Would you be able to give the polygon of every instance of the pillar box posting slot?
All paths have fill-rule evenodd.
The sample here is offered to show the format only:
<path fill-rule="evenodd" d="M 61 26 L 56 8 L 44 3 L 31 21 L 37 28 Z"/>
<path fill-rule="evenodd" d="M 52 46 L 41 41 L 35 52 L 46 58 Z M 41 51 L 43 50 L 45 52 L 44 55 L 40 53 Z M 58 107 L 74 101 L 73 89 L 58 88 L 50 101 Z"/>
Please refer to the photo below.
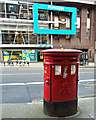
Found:
<path fill-rule="evenodd" d="M 65 116 L 69 116 L 74 114 L 77 113 L 78 91 L 78 78 L 79 60 L 79 55 L 83 54 L 82 53 L 82 51 L 69 49 L 51 49 L 47 50 L 44 50 L 40 53 L 44 55 L 44 113 L 48 115 L 56 117 Z"/>

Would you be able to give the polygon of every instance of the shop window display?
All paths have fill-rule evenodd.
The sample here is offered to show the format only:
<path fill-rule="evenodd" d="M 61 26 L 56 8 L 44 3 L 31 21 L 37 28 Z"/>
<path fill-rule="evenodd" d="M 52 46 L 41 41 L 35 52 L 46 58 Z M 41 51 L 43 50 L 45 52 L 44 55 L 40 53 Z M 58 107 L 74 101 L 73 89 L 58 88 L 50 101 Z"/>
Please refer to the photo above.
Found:
<path fill-rule="evenodd" d="M 27 43 L 32 44 L 47 44 L 48 42 L 48 35 L 37 35 L 32 33 L 34 32 L 22 31 L 2 31 L 2 43 L 5 44 L 29 44 Z"/>
<path fill-rule="evenodd" d="M 6 8 L 7 12 L 6 10 L 7 14 L 7 18 L 17 19 L 18 18 L 19 10 L 19 6 L 14 4 L 6 4 Z"/>

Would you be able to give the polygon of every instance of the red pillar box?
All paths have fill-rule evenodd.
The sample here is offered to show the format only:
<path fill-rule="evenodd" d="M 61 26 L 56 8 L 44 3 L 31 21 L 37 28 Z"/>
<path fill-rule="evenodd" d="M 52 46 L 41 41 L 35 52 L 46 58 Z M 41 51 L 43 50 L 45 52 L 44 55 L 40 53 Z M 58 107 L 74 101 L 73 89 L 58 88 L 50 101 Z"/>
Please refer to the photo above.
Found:
<path fill-rule="evenodd" d="M 58 116 L 56 117 L 65 116 L 69 116 L 74 114 L 77 113 L 77 109 L 78 95 L 78 78 L 79 60 L 79 55 L 83 54 L 82 53 L 82 51 L 69 49 L 51 49 L 47 50 L 44 50 L 40 53 L 44 55 L 44 110 L 45 114 L 52 116 Z"/>

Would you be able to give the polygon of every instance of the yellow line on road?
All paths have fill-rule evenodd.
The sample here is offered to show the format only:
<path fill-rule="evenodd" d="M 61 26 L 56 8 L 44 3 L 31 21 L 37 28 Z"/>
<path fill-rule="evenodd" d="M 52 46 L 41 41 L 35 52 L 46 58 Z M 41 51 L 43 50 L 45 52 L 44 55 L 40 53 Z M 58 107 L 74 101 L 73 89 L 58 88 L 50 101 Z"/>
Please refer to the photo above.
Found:
<path fill-rule="evenodd" d="M 43 100 L 38 100 L 36 101 L 31 101 L 34 102 L 43 102 Z"/>
<path fill-rule="evenodd" d="M 87 88 L 94 88 L 92 87 L 84 87 Z"/>
<path fill-rule="evenodd" d="M 84 96 L 78 96 L 78 98 L 84 98 Z"/>
<path fill-rule="evenodd" d="M 81 85 L 88 86 L 92 86 L 96 85 L 96 84 L 83 84 Z"/>

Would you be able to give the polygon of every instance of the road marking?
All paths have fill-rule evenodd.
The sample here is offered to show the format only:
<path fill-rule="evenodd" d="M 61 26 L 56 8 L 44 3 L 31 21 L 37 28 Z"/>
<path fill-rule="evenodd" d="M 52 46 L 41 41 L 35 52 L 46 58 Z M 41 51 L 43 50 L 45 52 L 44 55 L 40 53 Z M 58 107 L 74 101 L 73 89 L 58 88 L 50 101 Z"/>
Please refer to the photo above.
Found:
<path fill-rule="evenodd" d="M 28 82 L 30 83 L 26 83 L 26 85 L 38 84 L 44 84 L 44 82 Z"/>
<path fill-rule="evenodd" d="M 84 74 L 86 73 L 90 74 L 88 73 L 93 73 L 94 75 L 94 71 L 92 72 L 87 71 L 89 72 L 87 72 L 85 72 L 81 71 L 83 72 L 79 72 Z"/>
<path fill-rule="evenodd" d="M 93 87 L 84 87 L 89 89 L 90 88 L 95 88 Z"/>
<path fill-rule="evenodd" d="M 79 82 L 89 82 L 94 81 L 92 82 L 96 81 L 96 79 L 89 79 L 85 80 L 79 80 Z"/>
<path fill-rule="evenodd" d="M 0 86 L 10 86 L 23 85 L 27 85 L 24 83 L 7 83 L 5 84 L 0 84 Z"/>
<path fill-rule="evenodd" d="M 89 67 L 85 68 L 87 67 L 79 67 L 79 69 L 96 69 L 94 66 L 92 67 L 87 68 Z"/>
<path fill-rule="evenodd" d="M 87 96 L 78 96 L 79 100 L 81 98 L 84 98 L 95 97 L 95 95 L 89 95 Z M 36 102 L 43 102 L 43 100 L 36 100 L 31 102 L 33 103 Z M 31 103 L 27 103 L 27 104 L 31 104 Z"/>
<path fill-rule="evenodd" d="M 78 98 L 83 98 L 85 96 L 78 96 Z"/>
<path fill-rule="evenodd" d="M 44 84 L 44 82 L 30 82 L 26 83 L 6 83 L 0 84 L 0 86 L 12 86 L 12 85 L 14 86 L 19 85 L 17 86 L 21 85 L 19 86 L 24 85 L 38 85 L 36 84 L 41 85 L 39 84 Z M 87 82 L 94 81 L 92 82 L 96 81 L 96 79 L 90 79 L 88 80 L 80 80 L 79 83 L 83 82 Z"/>
<path fill-rule="evenodd" d="M 37 75 L 42 73 L 19 73 L 17 74 L 0 74 L 2 76 L 4 76 L 11 75 L 9 76 L 14 75 L 16 76 L 17 75 L 29 75 L 33 74 L 31 75 L 36 74 L 34 75 L 38 74 Z"/>
<path fill-rule="evenodd" d="M 86 83 L 88 84 L 81 84 L 83 85 L 89 87 L 87 86 L 92 86 L 96 85 L 96 84 L 90 84 Z"/>
<path fill-rule="evenodd" d="M 32 103 L 37 102 L 43 102 L 43 100 L 36 100 L 31 102 L 34 102 Z"/>
<path fill-rule="evenodd" d="M 38 84 L 44 84 L 44 82 L 30 82 L 26 83 L 10 83 L 0 84 L 0 86 L 14 86 L 19 85 L 17 86 L 26 85 L 31 85 L 35 84 L 33 85 Z"/>
<path fill-rule="evenodd" d="M 16 75 L 14 74 L 0 74 L 1 76 L 6 75 Z"/>

